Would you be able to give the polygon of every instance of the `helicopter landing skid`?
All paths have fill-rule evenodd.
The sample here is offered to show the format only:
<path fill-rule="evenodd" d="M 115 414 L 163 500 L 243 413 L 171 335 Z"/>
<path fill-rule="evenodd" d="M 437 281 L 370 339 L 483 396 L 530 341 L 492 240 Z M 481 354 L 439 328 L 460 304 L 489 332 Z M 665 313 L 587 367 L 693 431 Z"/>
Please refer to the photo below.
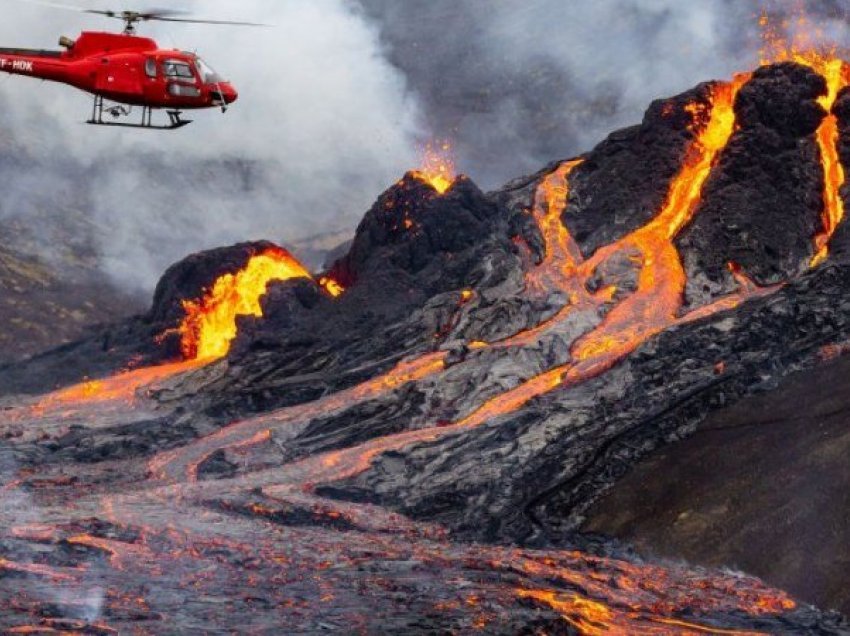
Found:
<path fill-rule="evenodd" d="M 132 108 L 121 105 L 106 107 L 102 96 L 95 96 L 92 117 L 86 123 L 92 125 L 158 130 L 173 130 L 181 128 L 193 122 L 181 118 L 182 112 L 178 110 L 166 110 L 170 123 L 165 125 L 155 125 L 152 121 L 154 108 L 147 106 L 142 107 L 142 123 L 135 123 L 120 121 L 104 121 L 104 114 L 108 115 L 117 120 L 123 117 L 127 117 L 132 113 Z"/>

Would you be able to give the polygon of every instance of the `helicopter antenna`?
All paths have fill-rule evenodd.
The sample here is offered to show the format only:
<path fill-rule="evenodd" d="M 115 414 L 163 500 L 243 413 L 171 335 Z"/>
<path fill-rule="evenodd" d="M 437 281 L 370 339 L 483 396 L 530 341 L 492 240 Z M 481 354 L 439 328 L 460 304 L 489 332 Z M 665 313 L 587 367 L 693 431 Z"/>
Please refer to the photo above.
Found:
<path fill-rule="evenodd" d="M 48 7 L 75 11 L 81 13 L 100 15 L 110 18 L 121 20 L 125 25 L 123 33 L 127 35 L 134 35 L 136 31 L 136 24 L 153 21 L 195 24 L 227 25 L 257 27 L 267 27 L 272 25 L 251 22 L 214 20 L 177 17 L 192 15 L 184 11 L 168 9 L 151 9 L 143 11 L 124 10 L 122 11 L 87 9 L 81 7 L 64 4 L 47 0 L 19 0 L 19 1 Z"/>

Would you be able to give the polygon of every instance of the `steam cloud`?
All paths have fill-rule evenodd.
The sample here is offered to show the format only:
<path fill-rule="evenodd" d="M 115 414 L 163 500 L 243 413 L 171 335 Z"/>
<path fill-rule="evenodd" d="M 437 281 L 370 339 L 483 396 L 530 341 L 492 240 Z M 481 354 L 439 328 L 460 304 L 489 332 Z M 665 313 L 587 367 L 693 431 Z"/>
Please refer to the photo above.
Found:
<path fill-rule="evenodd" d="M 180 6 L 212 18 L 267 21 L 277 26 L 270 29 L 243 29 L 146 23 L 143 30 L 164 45 L 196 50 L 238 87 L 242 98 L 225 118 L 214 112 L 200 113 L 192 126 L 176 133 L 160 134 L 93 129 L 80 124 L 90 106 L 88 97 L 73 90 L 20 78 L 0 79 L 0 144 L 10 147 L 17 160 L 0 158 L 4 192 L 0 200 L 0 224 L 11 218 L 30 222 L 32 243 L 53 252 L 57 235 L 83 244 L 90 239 L 104 269 L 124 286 L 148 291 L 167 265 L 195 250 L 250 239 L 294 240 L 331 229 L 352 228 L 377 193 L 418 162 L 420 144 L 431 137 L 452 139 L 460 168 L 486 188 L 592 147 L 613 129 L 638 122 L 650 100 L 680 92 L 701 81 L 752 68 L 759 59 L 758 13 L 764 8 L 779 13 L 795 9 L 790 2 L 747 0 L 575 0 L 480 0 L 413 2 L 390 0 L 316 0 L 266 1 L 188 0 Z M 1 0 L 14 16 L 0 23 L 0 44 L 52 48 L 59 34 L 111 27 L 100 18 Z M 837 41 L 848 34 L 844 17 L 850 1 L 805 2 L 805 10 L 828 37 Z M 87 237 L 51 230 L 50 213 L 60 220 L 70 210 L 85 213 Z M 82 7 L 105 8 L 105 2 L 79 0 Z"/>
<path fill-rule="evenodd" d="M 214 111 L 199 113 L 193 126 L 175 133 L 162 134 L 87 127 L 79 123 L 90 111 L 90 98 L 67 88 L 15 77 L 1 81 L 4 108 L 1 122 L 15 154 L 25 153 L 30 170 L 39 172 L 35 188 L 31 178 L 21 179 L 21 167 L 4 179 L 0 219 L 33 217 L 52 202 L 59 218 L 70 208 L 86 208 L 94 228 L 96 245 L 106 270 L 124 285 L 148 290 L 168 264 L 200 249 L 251 239 L 291 240 L 334 227 L 351 227 L 376 195 L 415 162 L 419 117 L 402 75 L 382 57 L 376 27 L 343 0 L 233 3 L 221 0 L 184 4 L 204 17 L 264 20 L 276 26 L 265 30 L 147 23 L 144 30 L 162 45 L 200 51 L 212 66 L 235 83 L 242 98 L 225 117 Z M 59 34 L 75 35 L 76 28 L 121 27 L 98 18 L 2 0 L 15 8 L 15 17 L 0 24 L 2 45 L 53 48 Z M 54 183 L 63 183 L 65 173 L 82 173 L 69 192 L 53 192 Z M 87 2 L 86 7 L 103 7 L 103 3 Z"/>

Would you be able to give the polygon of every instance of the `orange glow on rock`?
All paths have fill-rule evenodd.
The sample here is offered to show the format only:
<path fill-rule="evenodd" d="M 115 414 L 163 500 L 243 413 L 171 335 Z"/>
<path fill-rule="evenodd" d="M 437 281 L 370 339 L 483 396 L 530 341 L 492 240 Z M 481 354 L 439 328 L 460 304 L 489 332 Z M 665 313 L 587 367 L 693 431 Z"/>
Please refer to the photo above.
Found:
<path fill-rule="evenodd" d="M 202 361 L 185 361 L 126 371 L 105 379 L 89 381 L 56 392 L 41 399 L 34 409 L 39 411 L 68 407 L 79 404 L 100 404 L 108 402 L 134 402 L 137 393 L 143 388 L 154 385 L 171 377 L 199 368 L 203 365 Z"/>
<path fill-rule="evenodd" d="M 820 47 L 814 40 L 817 35 L 804 15 L 798 16 L 793 24 L 799 29 L 792 35 L 787 32 L 789 24 L 774 25 L 767 14 L 762 14 L 760 21 L 764 43 L 762 51 L 762 64 L 792 61 L 810 68 L 825 79 L 828 91 L 818 99 L 818 103 L 827 113 L 816 134 L 824 176 L 823 193 L 822 229 L 815 238 L 815 254 L 811 262 L 813 268 L 828 258 L 830 241 L 845 215 L 845 207 L 841 192 L 846 180 L 845 170 L 840 160 L 838 149 L 839 135 L 837 118 L 832 111 L 840 91 L 850 84 L 850 68 L 838 55 L 836 47 Z"/>
<path fill-rule="evenodd" d="M 613 246 L 612 250 L 622 249 L 623 245 L 630 244 L 641 254 L 642 266 L 639 274 L 637 291 L 613 310 L 600 328 L 579 341 L 573 349 L 574 358 L 583 361 L 613 353 L 623 354 L 632 350 L 648 338 L 673 324 L 680 309 L 686 284 L 686 275 L 678 252 L 673 241 L 692 219 L 701 200 L 701 193 L 719 154 L 726 146 L 735 129 L 734 103 L 738 91 L 750 77 L 741 75 L 731 83 L 715 85 L 712 90 L 711 109 L 702 115 L 701 130 L 686 155 L 682 168 L 671 184 L 662 210 L 650 223 Z"/>
<path fill-rule="evenodd" d="M 242 270 L 234 274 L 226 274 L 218 279 L 206 296 L 197 301 L 184 301 L 183 305 L 186 315 L 179 329 L 181 336 L 181 348 L 186 360 L 215 360 L 226 356 L 237 333 L 237 317 L 242 316 L 263 316 L 261 300 L 271 282 L 302 278 L 311 279 L 310 273 L 291 255 L 283 249 L 271 249 L 251 258 Z"/>
<path fill-rule="evenodd" d="M 335 280 L 329 277 L 321 277 L 318 283 L 325 291 L 333 297 L 336 298 L 340 296 L 345 292 L 345 288 Z"/>

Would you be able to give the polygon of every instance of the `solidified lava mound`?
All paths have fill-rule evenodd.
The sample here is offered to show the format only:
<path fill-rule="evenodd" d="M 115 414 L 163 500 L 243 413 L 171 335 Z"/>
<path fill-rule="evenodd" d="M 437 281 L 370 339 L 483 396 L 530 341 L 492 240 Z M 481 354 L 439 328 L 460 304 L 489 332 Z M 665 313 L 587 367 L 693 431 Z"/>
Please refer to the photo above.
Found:
<path fill-rule="evenodd" d="M 238 320 L 238 333 L 217 361 L 169 379 L 169 387 L 143 392 L 107 415 L 87 410 L 85 389 L 40 401 L 26 412 L 10 397 L 10 440 L 16 461 L 45 493 L 39 500 L 61 518 L 61 496 L 84 484 L 105 498 L 79 504 L 83 513 L 136 529 L 169 548 L 182 537 L 170 524 L 227 552 L 220 565 L 243 576 L 247 567 L 273 578 L 277 563 L 301 569 L 249 594 L 250 580 L 167 582 L 185 593 L 194 586 L 238 585 L 239 615 L 261 630 L 264 616 L 284 617 L 313 632 L 330 616 L 340 624 L 408 633 L 463 631 L 486 624 L 492 633 L 588 632 L 657 633 L 650 630 L 846 633 L 846 622 L 802 603 L 849 610 L 844 569 L 830 568 L 821 586 L 808 585 L 806 560 L 790 559 L 756 573 L 800 597 L 797 602 L 746 577 L 643 562 L 621 543 L 580 530 L 613 530 L 589 512 L 604 496 L 634 500 L 616 490 L 633 468 L 659 448 L 674 455 L 681 441 L 730 405 L 764 395 L 850 349 L 850 239 L 845 221 L 845 167 L 850 167 L 850 73 L 826 73 L 830 60 L 766 66 L 730 82 L 712 82 L 650 106 L 642 124 L 612 134 L 595 149 L 485 194 L 464 176 L 442 189 L 411 172 L 382 195 L 360 224 L 350 250 L 324 274 L 264 284 L 260 310 Z M 191 257 L 167 272 L 150 313 L 75 345 L 0 371 L 0 388 L 7 394 L 106 375 L 141 353 L 149 363 L 171 360 L 176 342 L 158 336 L 179 326 L 189 306 L 270 245 L 251 244 Z M 739 541 L 743 562 L 760 565 L 748 552 L 787 536 L 753 503 L 734 522 L 760 527 L 759 541 Z M 848 514 L 845 499 L 819 498 L 794 521 L 801 528 Z M 162 617 L 183 611 L 194 626 L 229 619 L 212 608 L 175 610 L 157 596 Z M 831 466 L 835 493 L 850 488 L 850 476 L 833 462 L 807 463 L 805 454 L 793 457 L 796 466 Z M 445 581 L 488 584 L 484 599 L 447 593 Z M 850 558 L 836 542 L 809 543 L 812 559 Z M 378 609 L 368 606 L 362 586 L 370 583 L 394 596 Z M 54 560 L 70 560 L 67 533 L 80 532 L 77 520 L 53 531 L 64 550 Z M 758 482 L 759 502 L 775 502 L 785 482 Z M 120 559 L 102 531 L 84 541 Z M 744 419 L 735 443 L 758 457 Z M 679 480 L 716 478 L 675 465 Z M 740 559 L 730 556 L 705 565 L 735 567 Z M 110 396 L 109 379 L 89 392 Z M 62 424 L 50 410 L 57 401 L 65 409 Z M 180 552 L 180 568 L 192 572 L 192 559 Z M 218 553 L 195 551 L 195 558 L 215 559 Z M 471 617 L 469 607 L 493 608 Z M 237 531 L 258 542 L 246 547 Z M 847 421 L 832 426 L 846 435 Z"/>
<path fill-rule="evenodd" d="M 90 337 L 35 357 L 20 364 L 0 368 L 0 393 L 42 393 L 77 382 L 84 378 L 102 378 L 127 369 L 151 366 L 181 359 L 179 328 L 186 315 L 184 303 L 202 299 L 222 276 L 235 273 L 244 268 L 251 258 L 271 250 L 287 255 L 286 250 L 269 242 L 260 241 L 211 250 L 190 256 L 168 269 L 157 286 L 149 312 L 93 333 Z"/>

